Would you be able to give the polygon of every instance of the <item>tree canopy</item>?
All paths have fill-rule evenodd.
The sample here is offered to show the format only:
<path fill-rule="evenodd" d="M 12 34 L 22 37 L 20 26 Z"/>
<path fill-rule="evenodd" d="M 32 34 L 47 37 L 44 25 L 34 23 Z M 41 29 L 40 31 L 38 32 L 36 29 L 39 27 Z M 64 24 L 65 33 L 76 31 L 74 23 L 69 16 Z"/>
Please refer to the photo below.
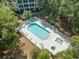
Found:
<path fill-rule="evenodd" d="M 40 0 L 42 1 L 37 0 L 39 6 L 42 7 L 44 13 L 44 17 L 45 16 L 49 19 L 54 20 L 67 21 L 65 22 L 64 22 L 67 26 L 66 22 L 70 23 L 69 24 L 68 27 L 69 25 L 72 29 L 72 30 L 75 34 L 79 34 L 79 22 L 78 24 L 79 20 L 79 0 L 73 0 L 75 1 L 71 0 Z"/>
<path fill-rule="evenodd" d="M 21 16 L 22 19 L 25 20 L 33 15 L 31 11 L 29 11 L 25 10 Z"/>
<path fill-rule="evenodd" d="M 64 51 L 56 54 L 55 57 L 58 59 L 77 59 L 79 55 L 78 51 L 79 52 L 78 50 L 70 49 L 66 50 L 68 51 Z"/>
<path fill-rule="evenodd" d="M 16 0 L 0 0 L 0 2 L 2 5 L 6 5 L 7 6 L 13 10 L 14 10 L 13 6 L 14 8 L 14 1 Z"/>
<path fill-rule="evenodd" d="M 49 55 L 48 51 L 44 50 L 45 51 L 41 51 L 38 56 L 37 59 L 50 59 L 50 55 Z"/>
<path fill-rule="evenodd" d="M 79 46 L 79 35 L 74 35 L 76 36 L 72 36 L 70 39 L 70 41 L 73 47 L 78 48 Z"/>
<path fill-rule="evenodd" d="M 14 27 L 15 28 L 18 24 L 18 22 L 17 24 L 18 20 L 16 20 L 15 14 L 12 10 L 11 12 L 11 9 L 6 6 L 2 5 L 4 6 L 0 6 L 0 27 L 2 30 L 2 27 L 8 27 L 9 28 Z"/>
<path fill-rule="evenodd" d="M 56 58 L 59 59 L 75 59 L 79 58 L 79 36 L 77 35 L 73 36 L 70 38 L 70 41 L 72 48 L 71 48 L 67 50 L 56 54 Z"/>
<path fill-rule="evenodd" d="M 4 5 L 0 5 L 0 44 L 1 48 L 0 49 L 0 54 L 1 52 L 0 56 L 2 56 L 3 51 L 7 50 L 8 49 L 12 49 L 16 46 L 17 38 L 18 40 L 18 35 L 15 30 L 15 29 L 19 24 L 19 23 L 15 15 L 14 11 L 13 11 L 8 7 Z"/>
<path fill-rule="evenodd" d="M 32 49 L 31 53 L 30 53 L 32 57 L 32 59 L 37 59 L 38 56 L 40 52 L 40 50 L 36 49 Z"/>

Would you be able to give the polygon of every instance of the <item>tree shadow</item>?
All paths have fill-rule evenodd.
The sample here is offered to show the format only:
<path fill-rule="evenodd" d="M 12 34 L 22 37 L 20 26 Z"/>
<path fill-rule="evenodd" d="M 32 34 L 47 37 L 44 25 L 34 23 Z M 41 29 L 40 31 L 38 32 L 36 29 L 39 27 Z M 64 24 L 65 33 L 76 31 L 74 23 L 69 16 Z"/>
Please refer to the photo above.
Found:
<path fill-rule="evenodd" d="M 27 55 L 25 54 L 24 53 L 20 48 L 25 45 L 21 43 L 18 43 L 23 45 L 20 46 L 17 44 L 15 49 L 11 49 L 7 52 L 5 54 L 2 59 L 27 59 Z"/>
<path fill-rule="evenodd" d="M 17 44 L 15 51 L 14 58 L 15 59 L 27 59 L 27 55 L 23 53 L 23 52 Z"/>

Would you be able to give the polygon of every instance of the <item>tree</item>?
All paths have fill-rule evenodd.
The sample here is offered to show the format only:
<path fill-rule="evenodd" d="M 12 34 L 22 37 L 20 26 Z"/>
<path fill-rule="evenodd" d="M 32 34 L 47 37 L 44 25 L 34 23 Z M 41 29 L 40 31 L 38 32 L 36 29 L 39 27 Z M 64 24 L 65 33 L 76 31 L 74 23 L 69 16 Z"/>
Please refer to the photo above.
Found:
<path fill-rule="evenodd" d="M 74 58 L 74 54 L 73 50 L 67 50 L 67 51 L 63 53 L 63 55 L 64 59 L 76 59 Z"/>
<path fill-rule="evenodd" d="M 77 35 L 73 36 L 70 38 L 70 41 L 73 47 L 77 49 L 78 48 L 79 50 L 79 36 Z"/>
<path fill-rule="evenodd" d="M 37 49 L 33 49 L 31 52 L 32 59 L 50 59 L 50 55 L 47 50 L 41 50 L 41 51 Z"/>
<path fill-rule="evenodd" d="M 25 10 L 21 16 L 22 19 L 25 20 L 33 15 L 31 11 L 29 11 Z"/>
<path fill-rule="evenodd" d="M 59 59 L 74 59 L 73 55 L 74 57 L 73 52 L 73 50 L 66 50 L 68 51 L 61 52 L 56 55 L 56 58 Z"/>
<path fill-rule="evenodd" d="M 78 12 L 79 12 L 78 8 L 79 10 L 79 1 L 78 0 L 72 1 L 71 0 L 66 2 L 69 4 L 66 4 L 65 10 L 66 8 L 68 12 L 68 18 L 67 18 L 69 23 L 72 28 L 72 29 L 75 34 L 79 34 L 79 25 L 78 20 L 79 22 L 78 18 L 79 19 L 78 15 L 79 16 Z"/>
<path fill-rule="evenodd" d="M 49 55 L 48 51 L 44 50 L 46 51 L 41 51 L 38 56 L 37 59 L 50 59 L 50 55 Z"/>
<path fill-rule="evenodd" d="M 4 5 L 0 5 L 0 37 L 1 41 L 0 39 L 0 45 L 2 48 L 0 50 L 1 54 L 0 55 L 2 58 L 2 54 L 1 56 L 2 52 L 4 56 L 4 53 L 3 52 L 8 49 L 14 49 L 15 48 L 18 37 L 18 35 L 15 30 L 15 28 L 19 25 L 18 20 L 17 20 L 14 12 L 8 7 Z"/>
<path fill-rule="evenodd" d="M 70 49 L 66 50 L 68 51 L 64 51 L 56 54 L 55 57 L 58 59 L 77 59 L 79 55 L 78 51 L 79 52 L 78 50 Z"/>
<path fill-rule="evenodd" d="M 56 1 L 57 2 L 56 0 L 40 0 L 42 1 L 37 0 L 38 5 L 39 5 L 43 12 L 44 16 L 45 16 L 49 19 L 53 20 L 55 17 L 57 12 L 58 12 L 57 8 L 56 4 L 57 5 Z"/>
<path fill-rule="evenodd" d="M 79 39 L 78 41 L 79 37 L 78 35 L 76 36 L 72 36 L 70 39 L 71 44 L 72 48 L 73 49 L 69 49 L 66 51 L 61 52 L 56 54 L 56 58 L 59 59 L 75 59 L 79 58 L 79 52 L 78 54 L 79 50 Z"/>
<path fill-rule="evenodd" d="M 74 35 L 76 36 L 72 36 L 70 39 L 71 44 L 74 50 L 74 56 L 77 58 L 79 58 L 79 52 L 78 54 L 79 50 L 79 35 Z"/>
<path fill-rule="evenodd" d="M 7 6 L 13 10 L 14 10 L 13 5 L 14 7 L 14 0 L 0 0 L 0 3 L 3 5 Z"/>
<path fill-rule="evenodd" d="M 50 20 L 55 20 L 56 21 L 59 20 L 59 22 L 61 22 L 61 25 L 63 23 L 66 24 L 68 27 L 67 28 L 71 28 L 71 32 L 73 32 L 74 34 L 79 34 L 79 23 L 78 22 L 79 22 L 79 0 L 72 1 L 72 0 L 43 0 L 43 1 L 42 0 L 41 1 L 37 0 L 38 1 L 38 5 L 43 8 L 44 16 L 46 16 L 48 19 L 50 19 Z M 42 5 L 44 5 L 43 7 Z M 40 3 L 39 2 L 40 2 Z M 48 11 L 48 12 L 47 12 Z M 66 28 L 65 29 L 66 29 Z"/>
<path fill-rule="evenodd" d="M 15 48 L 18 37 L 17 33 L 13 30 L 9 30 L 5 28 L 3 28 L 2 31 L 2 41 L 4 45 L 4 48 L 8 49 L 12 48 L 10 49 Z"/>
<path fill-rule="evenodd" d="M 4 6 L 0 6 L 0 28 L 7 27 L 8 28 L 12 28 L 10 27 L 14 28 L 18 26 L 19 24 L 18 25 L 18 20 L 16 20 L 15 14 L 9 7 L 2 5 Z"/>
<path fill-rule="evenodd" d="M 32 49 L 31 53 L 32 59 L 37 59 L 38 55 L 40 52 L 40 50 L 36 49 Z"/>

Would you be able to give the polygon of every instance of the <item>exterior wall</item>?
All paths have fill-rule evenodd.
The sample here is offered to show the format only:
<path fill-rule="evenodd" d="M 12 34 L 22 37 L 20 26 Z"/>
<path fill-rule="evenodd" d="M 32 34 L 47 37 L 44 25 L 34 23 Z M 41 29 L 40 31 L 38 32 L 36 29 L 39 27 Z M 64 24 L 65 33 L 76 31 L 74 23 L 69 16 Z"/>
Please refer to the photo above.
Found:
<path fill-rule="evenodd" d="M 17 11 L 21 11 L 28 10 L 35 11 L 39 10 L 38 6 L 37 5 L 36 0 L 16 0 L 14 5 L 15 7 L 16 12 Z"/>

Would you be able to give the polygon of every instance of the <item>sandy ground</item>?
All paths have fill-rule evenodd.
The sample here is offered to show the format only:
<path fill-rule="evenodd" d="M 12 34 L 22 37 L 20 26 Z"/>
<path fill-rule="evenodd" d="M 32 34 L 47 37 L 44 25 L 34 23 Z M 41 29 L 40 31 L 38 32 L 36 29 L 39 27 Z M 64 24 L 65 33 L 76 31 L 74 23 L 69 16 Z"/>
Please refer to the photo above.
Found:
<path fill-rule="evenodd" d="M 17 45 L 17 55 L 15 59 L 33 59 L 30 57 L 30 53 L 32 49 L 36 49 L 38 48 L 29 41 L 29 40 L 24 37 L 21 37 L 19 40 L 18 44 Z"/>

